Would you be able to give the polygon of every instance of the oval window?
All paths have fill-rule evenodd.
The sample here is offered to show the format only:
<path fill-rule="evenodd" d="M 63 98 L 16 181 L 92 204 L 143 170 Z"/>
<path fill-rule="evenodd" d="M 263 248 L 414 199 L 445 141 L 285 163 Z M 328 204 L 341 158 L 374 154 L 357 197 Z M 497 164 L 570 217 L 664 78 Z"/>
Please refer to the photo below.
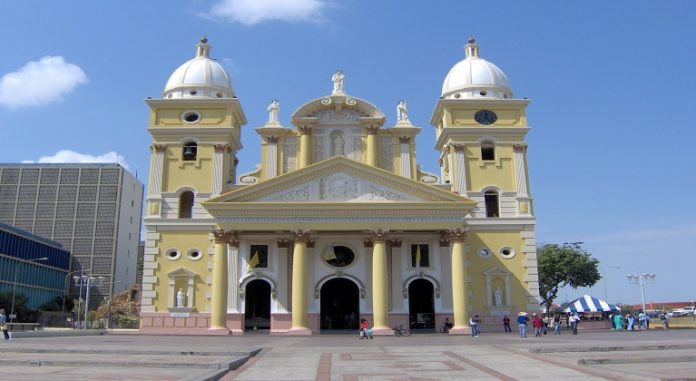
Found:
<path fill-rule="evenodd" d="M 346 267 L 353 263 L 355 259 L 355 255 L 353 251 L 349 248 L 345 246 L 339 245 L 333 245 L 324 252 L 323 257 L 326 263 L 333 267 L 341 268 Z"/>
<path fill-rule="evenodd" d="M 195 123 L 199 121 L 200 119 L 200 114 L 197 112 L 193 111 L 189 111 L 184 113 L 181 118 L 184 122 L 189 123 Z"/>

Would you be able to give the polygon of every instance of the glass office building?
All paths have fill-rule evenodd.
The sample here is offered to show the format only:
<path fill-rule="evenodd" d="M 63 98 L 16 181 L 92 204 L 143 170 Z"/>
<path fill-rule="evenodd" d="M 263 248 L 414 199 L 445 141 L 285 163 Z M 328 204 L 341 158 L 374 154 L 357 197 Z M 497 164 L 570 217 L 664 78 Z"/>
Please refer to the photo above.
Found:
<path fill-rule="evenodd" d="M 65 284 L 70 264 L 70 252 L 64 249 L 61 244 L 8 225 L 0 223 L 0 293 L 9 294 L 24 295 L 27 299 L 27 308 L 36 309 L 41 305 L 63 295 L 65 291 Z M 10 304 L 2 307 L 10 313 Z M 8 303 L 12 303 L 8 297 Z"/>

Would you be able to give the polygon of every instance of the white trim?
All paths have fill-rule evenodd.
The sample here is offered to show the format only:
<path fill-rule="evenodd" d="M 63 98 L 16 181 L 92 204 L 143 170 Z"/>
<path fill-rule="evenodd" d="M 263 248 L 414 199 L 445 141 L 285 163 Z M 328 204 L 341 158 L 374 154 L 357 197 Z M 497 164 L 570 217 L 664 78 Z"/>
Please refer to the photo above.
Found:
<path fill-rule="evenodd" d="M 167 259 L 172 261 L 177 260 L 180 258 L 181 258 L 181 253 L 178 249 L 174 248 L 170 248 L 166 250 L 165 251 L 163 256 Z M 176 252 L 176 256 L 170 256 L 169 254 L 173 252 Z"/>
<path fill-rule="evenodd" d="M 203 253 L 200 249 L 194 248 L 190 248 L 192 249 L 187 250 L 186 256 L 189 260 L 196 261 L 201 260 L 203 257 Z M 198 254 L 198 256 L 193 258 L 192 253 L 197 252 Z"/>
<path fill-rule="evenodd" d="M 179 116 L 179 120 L 183 123 L 189 125 L 197 124 L 201 121 L 202 117 L 201 113 L 199 111 L 191 109 L 187 109 L 187 110 L 182 111 Z M 184 116 L 188 114 L 193 114 L 197 115 L 197 119 L 195 121 L 191 122 L 185 120 Z"/>

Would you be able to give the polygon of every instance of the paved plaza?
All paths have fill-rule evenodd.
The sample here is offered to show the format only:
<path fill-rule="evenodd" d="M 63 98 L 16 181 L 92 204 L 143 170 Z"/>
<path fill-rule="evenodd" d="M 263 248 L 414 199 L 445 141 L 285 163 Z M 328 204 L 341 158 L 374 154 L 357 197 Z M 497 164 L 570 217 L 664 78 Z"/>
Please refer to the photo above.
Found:
<path fill-rule="evenodd" d="M 238 337 L 154 336 L 130 333 L 79 335 L 70 332 L 59 335 L 45 333 L 16 335 L 13 341 L 0 342 L 0 378 L 4 380 L 237 380 L 283 380 L 287 381 L 314 380 L 348 381 L 409 380 L 415 381 L 440 380 L 696 380 L 696 330 L 673 330 L 644 332 L 582 332 L 577 336 L 569 335 L 519 338 L 517 334 L 483 334 L 478 338 L 437 334 L 415 334 L 409 337 L 378 337 L 373 340 L 361 340 L 355 335 L 317 335 L 309 337 L 284 337 L 255 334 Z"/>

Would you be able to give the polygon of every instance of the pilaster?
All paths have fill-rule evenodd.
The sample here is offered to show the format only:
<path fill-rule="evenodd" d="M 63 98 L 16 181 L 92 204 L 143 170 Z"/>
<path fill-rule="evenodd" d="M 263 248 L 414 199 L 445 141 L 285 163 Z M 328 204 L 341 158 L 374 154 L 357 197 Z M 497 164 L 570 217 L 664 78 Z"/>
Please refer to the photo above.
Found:
<path fill-rule="evenodd" d="M 444 237 L 452 243 L 452 262 L 451 264 L 452 278 L 453 311 L 454 315 L 454 326 L 450 331 L 451 334 L 465 334 L 470 333 L 469 318 L 469 299 L 467 289 L 468 270 L 466 266 L 465 243 L 468 238 L 468 230 L 457 229 L 446 232 Z"/>

